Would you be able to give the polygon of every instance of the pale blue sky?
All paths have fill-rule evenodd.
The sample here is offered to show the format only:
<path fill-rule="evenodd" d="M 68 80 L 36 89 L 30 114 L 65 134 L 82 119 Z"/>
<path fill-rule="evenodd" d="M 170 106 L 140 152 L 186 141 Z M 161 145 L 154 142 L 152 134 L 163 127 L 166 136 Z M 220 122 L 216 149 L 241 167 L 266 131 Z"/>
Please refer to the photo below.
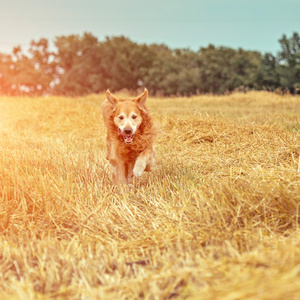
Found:
<path fill-rule="evenodd" d="M 14 46 L 21 45 L 23 50 L 27 50 L 32 39 L 37 40 L 45 36 L 52 43 L 56 36 L 75 34 L 89 32 L 96 36 L 102 42 L 106 36 L 123 35 L 138 43 L 163 43 L 172 48 L 188 48 L 195 50 L 212 44 L 216 46 L 225 46 L 233 48 L 242 48 L 246 50 L 255 50 L 275 53 L 280 50 L 278 40 L 284 33 L 290 36 L 295 31 L 300 32 L 300 0 L 164 0 L 153 0 L 149 1 L 139 0 L 0 0 L 0 52 L 10 53 Z"/>

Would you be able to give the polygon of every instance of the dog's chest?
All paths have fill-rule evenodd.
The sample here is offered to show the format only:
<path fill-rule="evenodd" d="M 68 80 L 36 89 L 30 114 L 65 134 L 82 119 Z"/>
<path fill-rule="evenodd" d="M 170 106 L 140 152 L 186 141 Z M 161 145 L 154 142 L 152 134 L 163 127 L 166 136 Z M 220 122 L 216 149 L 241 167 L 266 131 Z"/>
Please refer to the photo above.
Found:
<path fill-rule="evenodd" d="M 126 145 L 123 141 L 122 143 L 118 143 L 117 149 L 116 149 L 117 154 L 123 159 L 121 160 L 133 161 L 137 160 L 136 159 L 142 151 L 140 150 L 134 149 L 133 145 Z"/>

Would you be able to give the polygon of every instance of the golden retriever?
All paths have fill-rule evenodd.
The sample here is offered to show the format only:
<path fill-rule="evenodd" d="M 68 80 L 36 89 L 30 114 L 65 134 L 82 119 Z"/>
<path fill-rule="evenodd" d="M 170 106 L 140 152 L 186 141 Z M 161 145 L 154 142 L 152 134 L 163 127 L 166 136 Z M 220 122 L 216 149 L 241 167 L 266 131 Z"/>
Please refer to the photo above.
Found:
<path fill-rule="evenodd" d="M 157 134 L 157 130 L 152 121 L 149 111 L 145 105 L 148 95 L 146 87 L 144 93 L 136 98 L 132 99 L 125 98 L 119 99 L 107 90 L 106 94 L 106 98 L 102 104 L 102 110 L 104 123 L 107 128 L 106 147 L 107 145 L 107 159 L 111 166 L 112 180 L 114 184 L 133 184 L 133 176 L 140 177 L 144 171 L 150 171 L 154 168 L 155 162 L 154 140 Z"/>

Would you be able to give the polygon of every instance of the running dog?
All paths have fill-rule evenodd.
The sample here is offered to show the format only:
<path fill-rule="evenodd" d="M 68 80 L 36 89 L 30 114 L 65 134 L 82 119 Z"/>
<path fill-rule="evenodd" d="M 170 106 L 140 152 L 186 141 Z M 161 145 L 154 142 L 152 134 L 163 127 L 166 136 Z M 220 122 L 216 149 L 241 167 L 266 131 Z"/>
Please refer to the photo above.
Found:
<path fill-rule="evenodd" d="M 102 110 L 104 122 L 107 129 L 107 135 L 106 139 L 107 153 L 106 159 L 110 162 L 111 168 L 112 180 L 114 184 L 133 184 L 133 176 L 140 177 L 144 171 L 152 171 L 155 164 L 155 160 L 154 141 L 157 134 L 157 130 L 152 121 L 149 111 L 145 105 L 148 95 L 146 87 L 144 93 L 136 98 L 132 99 L 124 98 L 118 98 L 112 94 L 107 89 L 106 98 L 102 104 Z"/>

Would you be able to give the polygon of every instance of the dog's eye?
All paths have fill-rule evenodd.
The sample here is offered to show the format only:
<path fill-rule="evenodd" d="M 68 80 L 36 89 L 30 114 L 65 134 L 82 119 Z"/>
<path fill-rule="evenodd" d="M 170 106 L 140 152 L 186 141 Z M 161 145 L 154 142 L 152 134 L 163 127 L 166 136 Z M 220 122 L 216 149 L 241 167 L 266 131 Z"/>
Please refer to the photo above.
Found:
<path fill-rule="evenodd" d="M 124 119 L 124 116 L 119 116 L 119 119 L 122 120 Z"/>
<path fill-rule="evenodd" d="M 138 117 L 136 115 L 132 115 L 132 119 L 136 119 Z"/>

